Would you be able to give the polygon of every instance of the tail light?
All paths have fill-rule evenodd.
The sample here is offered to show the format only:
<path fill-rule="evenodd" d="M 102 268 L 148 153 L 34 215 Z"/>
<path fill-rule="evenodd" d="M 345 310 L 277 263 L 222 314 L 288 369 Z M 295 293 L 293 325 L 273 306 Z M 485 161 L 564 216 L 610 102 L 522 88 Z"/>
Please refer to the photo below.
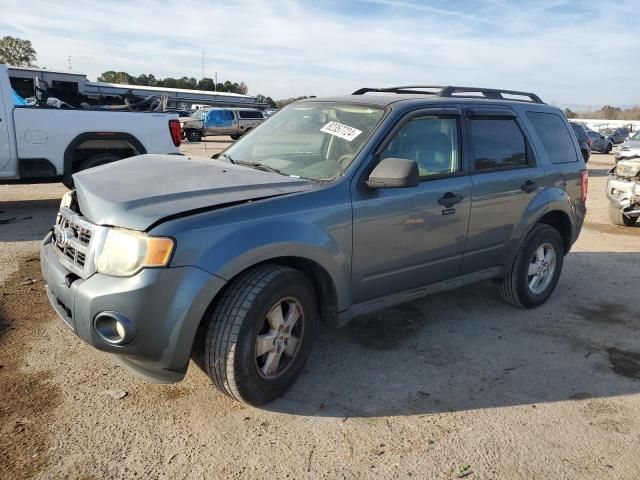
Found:
<path fill-rule="evenodd" d="M 175 146 L 179 147 L 181 144 L 182 135 L 180 123 L 178 119 L 170 119 L 168 125 L 169 123 L 169 128 L 172 140 Z"/>
<path fill-rule="evenodd" d="M 581 201 L 582 203 L 586 203 L 588 191 L 588 171 L 583 169 L 580 173 L 581 196 Z"/>

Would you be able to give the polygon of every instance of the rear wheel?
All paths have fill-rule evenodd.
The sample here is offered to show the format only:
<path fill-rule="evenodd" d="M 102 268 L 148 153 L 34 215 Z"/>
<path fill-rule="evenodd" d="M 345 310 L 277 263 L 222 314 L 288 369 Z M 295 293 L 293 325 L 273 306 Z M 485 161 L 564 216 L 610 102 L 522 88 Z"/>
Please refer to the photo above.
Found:
<path fill-rule="evenodd" d="M 202 137 L 201 132 L 197 130 L 189 130 L 186 132 L 186 136 L 189 142 L 200 142 Z"/>
<path fill-rule="evenodd" d="M 234 134 L 230 135 L 230 136 L 234 141 L 239 139 L 240 137 L 240 135 L 238 134 Z"/>
<path fill-rule="evenodd" d="M 608 143 L 605 149 L 605 153 L 608 154 L 611 152 L 612 148 L 612 147 L 611 143 Z"/>
<path fill-rule="evenodd" d="M 238 277 L 224 293 L 212 312 L 206 333 L 204 363 L 208 374 L 217 388 L 231 397 L 243 402 L 256 405 L 275 399 L 284 393 L 301 373 L 315 339 L 319 321 L 314 291 L 307 277 L 298 270 L 278 265 L 263 265 Z"/>
<path fill-rule="evenodd" d="M 562 238 L 557 230 L 547 224 L 536 224 L 531 230 L 523 242 L 514 260 L 510 270 L 505 277 L 498 282 L 499 291 L 504 300 L 514 305 L 526 308 L 534 308 L 545 302 L 553 292 L 557 284 L 563 265 L 564 252 Z"/>
<path fill-rule="evenodd" d="M 95 154 L 85 159 L 79 163 L 74 163 L 73 173 L 85 170 L 122 159 L 122 156 L 111 153 L 98 153 L 100 154 Z M 71 175 L 65 175 L 62 182 L 67 188 L 72 189 L 75 187 Z"/>
<path fill-rule="evenodd" d="M 630 217 L 626 215 L 618 208 L 614 205 L 610 203 L 609 208 L 609 216 L 610 220 L 614 225 L 627 226 L 633 226 L 637 221 L 639 217 Z"/>

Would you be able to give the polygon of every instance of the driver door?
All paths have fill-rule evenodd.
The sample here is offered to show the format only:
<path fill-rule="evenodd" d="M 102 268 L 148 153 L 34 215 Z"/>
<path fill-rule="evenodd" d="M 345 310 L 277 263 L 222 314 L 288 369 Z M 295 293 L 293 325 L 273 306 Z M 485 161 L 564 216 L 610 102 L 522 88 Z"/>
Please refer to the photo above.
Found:
<path fill-rule="evenodd" d="M 470 212 L 472 183 L 463 166 L 463 145 L 461 131 L 462 125 L 460 112 L 456 109 L 427 110 L 411 113 L 394 129 L 374 161 L 389 157 L 413 159 L 418 163 L 421 181 L 416 188 L 383 188 L 372 190 L 355 184 L 352 188 L 353 220 L 352 290 L 353 304 L 443 281 L 458 275 L 462 264 Z"/>

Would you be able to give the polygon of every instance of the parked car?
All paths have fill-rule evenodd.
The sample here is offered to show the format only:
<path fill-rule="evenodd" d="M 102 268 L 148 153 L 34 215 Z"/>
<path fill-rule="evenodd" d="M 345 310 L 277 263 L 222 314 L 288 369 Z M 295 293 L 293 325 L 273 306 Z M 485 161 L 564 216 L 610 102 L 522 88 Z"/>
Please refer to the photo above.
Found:
<path fill-rule="evenodd" d="M 212 108 L 205 111 L 200 118 L 188 119 L 182 124 L 184 135 L 190 142 L 199 142 L 203 136 L 229 135 L 235 140 L 256 127 L 266 119 L 261 110 L 246 108 Z"/>
<path fill-rule="evenodd" d="M 598 132 L 592 130 L 588 130 L 587 133 L 592 142 L 591 145 L 591 151 L 595 151 L 599 153 L 605 153 L 607 154 L 611 152 L 613 147 L 613 142 Z"/>
<path fill-rule="evenodd" d="M 611 222 L 615 225 L 630 226 L 634 226 L 640 216 L 640 155 L 619 161 L 615 167 L 609 171 L 606 189 L 606 193 L 609 200 L 609 214 Z"/>
<path fill-rule="evenodd" d="M 617 148 L 615 152 L 615 157 L 616 163 L 622 160 L 634 159 L 640 157 L 640 131 L 631 135 L 630 138 L 619 146 Z"/>
<path fill-rule="evenodd" d="M 301 372 L 320 330 L 344 325 L 355 316 L 475 282 L 493 279 L 504 300 L 521 308 L 535 308 L 547 300 L 557 285 L 565 256 L 578 237 L 585 217 L 588 175 L 576 138 L 562 112 L 529 93 L 461 87 L 401 87 L 382 89 L 361 89 L 351 95 L 305 100 L 290 105 L 212 160 L 177 156 L 140 156 L 74 175 L 76 189 L 63 197 L 54 230 L 45 237 L 41 250 L 41 263 L 49 302 L 67 326 L 80 337 L 141 376 L 165 383 L 183 379 L 192 354 L 199 358 L 216 387 L 233 398 L 255 405 L 281 396 Z"/>
<path fill-rule="evenodd" d="M 591 149 L 592 140 L 588 134 L 585 126 L 581 124 L 573 122 L 569 122 L 577 138 L 584 161 L 587 162 L 589 161 Z"/>
<path fill-rule="evenodd" d="M 628 128 L 611 128 L 607 129 L 603 129 L 600 133 L 607 138 L 614 144 L 618 144 L 624 142 L 629 136 L 631 132 Z"/>
<path fill-rule="evenodd" d="M 72 186 L 72 175 L 76 172 L 129 157 L 147 153 L 177 153 L 181 140 L 180 125 L 175 114 L 135 112 L 111 112 L 96 110 L 83 110 L 51 108 L 45 100 L 41 105 L 29 105 L 13 92 L 5 64 L 0 66 L 0 180 L 21 180 L 33 183 L 44 181 L 62 181 L 68 186 Z"/>

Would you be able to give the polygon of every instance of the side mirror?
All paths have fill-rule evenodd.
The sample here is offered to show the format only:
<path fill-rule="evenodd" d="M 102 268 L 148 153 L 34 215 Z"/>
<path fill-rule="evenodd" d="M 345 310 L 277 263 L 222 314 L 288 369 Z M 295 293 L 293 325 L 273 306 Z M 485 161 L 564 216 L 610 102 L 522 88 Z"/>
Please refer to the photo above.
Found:
<path fill-rule="evenodd" d="M 368 187 L 373 189 L 382 188 L 407 188 L 417 186 L 419 182 L 419 170 L 416 161 L 407 159 L 393 158 L 385 158 L 377 165 L 371 173 L 366 183 Z"/>

